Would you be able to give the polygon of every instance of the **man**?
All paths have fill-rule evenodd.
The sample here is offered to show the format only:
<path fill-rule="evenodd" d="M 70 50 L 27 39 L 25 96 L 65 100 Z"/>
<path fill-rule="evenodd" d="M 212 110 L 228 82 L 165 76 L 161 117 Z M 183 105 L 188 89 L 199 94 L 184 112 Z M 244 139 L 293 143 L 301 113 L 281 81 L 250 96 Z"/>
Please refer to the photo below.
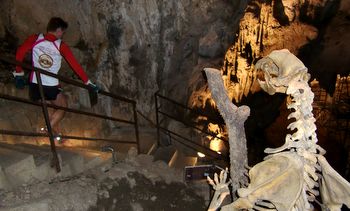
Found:
<path fill-rule="evenodd" d="M 27 52 L 32 51 L 32 63 L 34 67 L 42 69 L 52 73 L 57 74 L 61 66 L 62 57 L 64 57 L 70 66 L 85 84 L 91 86 L 98 93 L 98 87 L 89 80 L 88 77 L 81 66 L 76 60 L 67 44 L 66 44 L 61 40 L 68 25 L 68 23 L 58 17 L 52 17 L 48 23 L 47 28 L 47 34 L 36 34 L 29 36 L 17 50 L 16 55 L 16 60 L 22 62 Z M 62 93 L 61 90 L 58 79 L 47 75 L 41 74 L 41 78 L 45 97 L 45 100 L 54 105 L 65 107 L 67 107 L 67 96 Z M 31 71 L 29 79 L 29 95 L 32 101 L 36 101 L 41 100 L 37 79 L 34 71 Z M 52 109 L 54 110 L 49 114 L 50 122 L 54 134 L 59 134 L 59 122 L 63 119 L 65 111 L 56 109 Z M 16 66 L 16 70 L 14 74 L 17 88 L 24 88 L 24 81 L 23 77 L 24 73 L 21 66 Z"/>

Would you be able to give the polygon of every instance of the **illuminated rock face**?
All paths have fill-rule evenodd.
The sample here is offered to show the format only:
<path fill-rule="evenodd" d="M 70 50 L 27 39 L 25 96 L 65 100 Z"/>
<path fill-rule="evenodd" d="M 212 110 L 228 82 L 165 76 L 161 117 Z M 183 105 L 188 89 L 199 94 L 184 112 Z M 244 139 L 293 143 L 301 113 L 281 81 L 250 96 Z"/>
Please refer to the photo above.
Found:
<path fill-rule="evenodd" d="M 270 94 L 274 94 L 278 92 L 288 94 L 291 98 L 291 102 L 286 106 L 293 111 L 288 117 L 295 120 L 288 127 L 292 131 L 296 131 L 292 134 L 287 134 L 284 145 L 275 149 L 265 149 L 265 152 L 269 154 L 264 161 L 254 166 L 249 172 L 250 183 L 247 187 L 238 189 L 237 191 L 239 198 L 231 204 L 225 206 L 220 210 L 259 209 L 265 207 L 275 210 L 313 210 L 312 202 L 320 195 L 322 199 L 322 209 L 336 210 L 340 210 L 343 204 L 350 208 L 350 183 L 340 176 L 328 163 L 324 156 L 325 152 L 317 143 L 315 119 L 312 112 L 312 104 L 314 96 L 308 83 L 310 76 L 307 72 L 307 69 L 300 60 L 287 50 L 283 49 L 274 51 L 266 57 L 258 61 L 255 67 L 258 70 L 262 70 L 264 74 L 264 81 L 259 81 L 262 89 Z M 217 175 L 214 180 L 208 179 L 210 183 L 216 191 L 215 197 L 212 201 L 209 210 L 216 210 L 220 205 L 224 196 L 228 195 L 227 171 L 223 171 L 218 179 Z M 237 166 L 231 165 L 231 178 L 233 172 L 238 171 Z M 229 128 L 236 127 L 234 122 L 227 122 Z M 221 113 L 225 113 L 226 109 L 218 106 Z M 235 180 L 232 180 L 233 190 L 235 191 Z M 216 88 L 211 86 L 213 96 Z M 238 161 L 231 158 L 231 164 Z M 219 104 L 217 97 L 214 97 L 215 101 Z M 240 116 L 238 110 L 236 115 Z M 240 118 L 236 119 L 240 122 Z"/>
<path fill-rule="evenodd" d="M 299 48 L 306 44 L 310 40 L 316 38 L 318 33 L 317 28 L 309 24 L 304 23 L 299 20 L 299 17 L 302 4 L 295 0 L 283 1 L 278 6 L 276 1 L 267 1 L 262 3 L 252 2 L 248 7 L 245 14 L 240 23 L 240 27 L 236 43 L 226 52 L 224 64 L 222 68 L 223 75 L 225 76 L 225 84 L 235 102 L 240 102 L 243 97 L 261 90 L 256 82 L 257 76 L 252 64 L 256 62 L 261 57 L 265 56 L 273 50 L 283 48 L 288 48 L 292 53 L 297 53 Z M 282 16 L 286 18 L 286 23 L 280 20 Z M 294 12 L 290 12 L 292 9 Z"/>
<path fill-rule="evenodd" d="M 242 98 L 246 97 L 250 94 L 254 94 L 260 90 L 259 84 L 256 82 L 257 76 L 253 68 L 253 64 L 259 59 L 265 56 L 274 50 L 285 48 L 289 49 L 294 55 L 300 55 L 301 60 L 308 65 L 312 78 L 317 78 L 324 89 L 331 91 L 334 86 L 336 73 L 344 75 L 349 74 L 349 69 L 343 67 L 350 67 L 349 58 L 340 55 L 348 55 L 349 43 L 349 34 L 350 28 L 348 22 L 350 8 L 347 0 L 336 1 L 316 0 L 299 1 L 295 0 L 269 1 L 253 1 L 249 3 L 241 20 L 240 19 L 239 29 L 236 35 L 235 42 L 226 52 L 224 59 L 224 63 L 221 68 L 225 86 L 228 91 L 229 97 L 235 102 L 241 102 Z M 201 107 L 205 102 L 196 102 L 206 98 L 205 87 L 192 94 L 189 104 L 194 106 Z M 323 57 L 320 60 L 318 56 Z"/>
<path fill-rule="evenodd" d="M 274 135 L 264 136 L 267 127 L 283 137 L 287 131 L 271 125 L 279 114 L 271 112 L 274 106 L 288 112 L 282 104 L 281 95 L 268 96 L 262 92 L 257 80 L 260 76 L 254 69 L 254 64 L 261 58 L 278 49 L 287 48 L 308 66 L 311 77 L 320 81 L 320 85 L 328 91 L 334 87 L 336 73 L 349 74 L 350 59 L 339 54 L 350 55 L 349 37 L 350 28 L 348 22 L 350 4 L 345 0 L 339 2 L 322 0 L 302 1 L 293 0 L 273 1 L 256 1 L 252 0 L 248 5 L 240 22 L 235 41 L 227 50 L 222 65 L 217 65 L 221 72 L 225 87 L 232 102 L 250 105 L 252 112 L 246 124 L 246 129 L 250 129 L 247 136 L 249 146 L 247 150 L 263 148 L 268 144 L 278 145 Z M 188 104 L 192 107 L 205 111 L 216 110 L 206 84 L 200 75 L 191 80 L 195 90 L 191 95 Z M 254 164 L 263 158 L 263 153 L 258 150 L 248 152 L 250 164 Z M 274 101 L 269 106 L 265 105 L 267 101 Z M 331 10 L 338 7 L 338 11 Z M 318 56 L 322 56 L 321 60 Z"/>

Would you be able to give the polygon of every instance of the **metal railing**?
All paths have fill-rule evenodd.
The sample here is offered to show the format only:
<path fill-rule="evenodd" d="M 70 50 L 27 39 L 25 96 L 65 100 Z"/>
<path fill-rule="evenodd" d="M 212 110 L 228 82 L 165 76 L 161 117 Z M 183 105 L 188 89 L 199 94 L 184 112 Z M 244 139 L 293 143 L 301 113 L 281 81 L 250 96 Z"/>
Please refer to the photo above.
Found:
<path fill-rule="evenodd" d="M 177 102 L 172 99 L 166 97 L 159 94 L 159 90 L 155 94 L 155 102 L 156 116 L 157 138 L 157 142 L 159 147 L 161 145 L 160 140 L 160 132 L 162 131 L 170 136 L 174 136 L 178 138 L 174 139 L 179 143 L 191 149 L 205 154 L 215 159 L 228 160 L 228 155 L 224 153 L 219 154 L 218 152 L 213 150 L 208 147 L 194 141 L 182 135 L 168 129 L 162 126 L 160 120 L 160 115 L 165 116 L 163 117 L 169 118 L 181 123 L 189 128 L 193 129 L 209 136 L 222 140 L 228 150 L 228 140 L 224 137 L 218 137 L 219 134 L 209 131 L 202 129 L 194 122 L 189 122 L 182 119 L 171 114 L 164 110 L 162 110 L 162 107 L 158 100 L 164 100 L 170 103 L 174 106 L 177 106 L 188 111 L 192 114 L 196 114 L 202 116 L 204 116 L 210 121 L 209 117 L 201 113 L 196 112 L 192 109 L 182 104 Z"/>
<path fill-rule="evenodd" d="M 97 93 L 132 105 L 132 117 L 133 121 L 125 120 L 106 115 L 98 114 L 91 112 L 84 111 L 76 109 L 49 104 L 44 100 L 37 102 L 32 101 L 27 99 L 0 93 L 0 98 L 8 100 L 42 107 L 42 111 L 44 116 L 47 130 L 47 133 L 30 132 L 10 130 L 6 130 L 0 129 L 0 134 L 9 135 L 23 136 L 42 137 L 49 137 L 51 150 L 53 157 L 52 163 L 56 168 L 57 172 L 61 171 L 55 145 L 54 136 L 49 119 L 48 108 L 52 108 L 62 110 L 73 113 L 95 117 L 113 121 L 120 122 L 133 125 L 135 130 L 135 135 L 136 141 L 117 141 L 113 139 L 109 139 L 101 138 L 90 137 L 70 136 L 60 135 L 61 138 L 66 139 L 71 139 L 93 141 L 106 141 L 115 143 L 126 144 L 136 144 L 138 152 L 140 152 L 139 135 L 136 107 L 136 101 L 123 97 L 101 90 Z M 12 59 L 3 55 L 0 55 L 0 61 L 8 64 L 20 66 L 26 70 L 33 71 L 35 72 L 39 88 L 41 99 L 44 99 L 44 94 L 40 74 L 47 75 L 58 79 L 68 84 L 86 89 L 90 91 L 93 91 L 91 87 L 80 82 L 58 75 L 54 74 L 38 68 L 35 68 L 30 65 L 16 61 L 15 59 Z"/>

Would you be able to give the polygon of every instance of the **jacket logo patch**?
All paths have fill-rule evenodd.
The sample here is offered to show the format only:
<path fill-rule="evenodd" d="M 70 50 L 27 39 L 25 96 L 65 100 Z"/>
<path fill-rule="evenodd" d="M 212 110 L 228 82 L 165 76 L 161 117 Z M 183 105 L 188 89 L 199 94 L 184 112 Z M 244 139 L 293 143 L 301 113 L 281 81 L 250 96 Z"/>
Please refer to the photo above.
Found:
<path fill-rule="evenodd" d="M 51 56 L 50 58 L 50 56 L 46 54 L 43 54 L 39 56 L 39 58 L 38 63 L 39 63 L 41 67 L 46 68 L 50 68 L 53 64 L 53 60 Z"/>

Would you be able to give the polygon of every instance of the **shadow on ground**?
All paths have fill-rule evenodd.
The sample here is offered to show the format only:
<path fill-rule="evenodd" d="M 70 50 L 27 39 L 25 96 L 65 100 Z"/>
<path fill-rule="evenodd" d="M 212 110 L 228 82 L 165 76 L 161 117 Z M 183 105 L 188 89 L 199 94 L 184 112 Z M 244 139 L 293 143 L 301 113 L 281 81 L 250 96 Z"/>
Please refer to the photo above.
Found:
<path fill-rule="evenodd" d="M 130 179 L 123 178 L 117 181 L 113 181 L 113 186 L 108 187 L 103 184 L 111 184 L 111 181 L 103 183 L 100 188 L 108 190 L 108 192 L 99 197 L 98 201 L 96 206 L 90 208 L 89 211 L 114 210 L 126 211 L 127 210 L 142 211 L 189 210 L 193 211 L 198 210 L 206 210 L 205 201 L 192 190 L 192 189 L 181 183 L 173 182 L 169 184 L 163 181 L 156 181 L 154 183 L 143 175 L 137 172 L 128 172 L 128 178 Z"/>

